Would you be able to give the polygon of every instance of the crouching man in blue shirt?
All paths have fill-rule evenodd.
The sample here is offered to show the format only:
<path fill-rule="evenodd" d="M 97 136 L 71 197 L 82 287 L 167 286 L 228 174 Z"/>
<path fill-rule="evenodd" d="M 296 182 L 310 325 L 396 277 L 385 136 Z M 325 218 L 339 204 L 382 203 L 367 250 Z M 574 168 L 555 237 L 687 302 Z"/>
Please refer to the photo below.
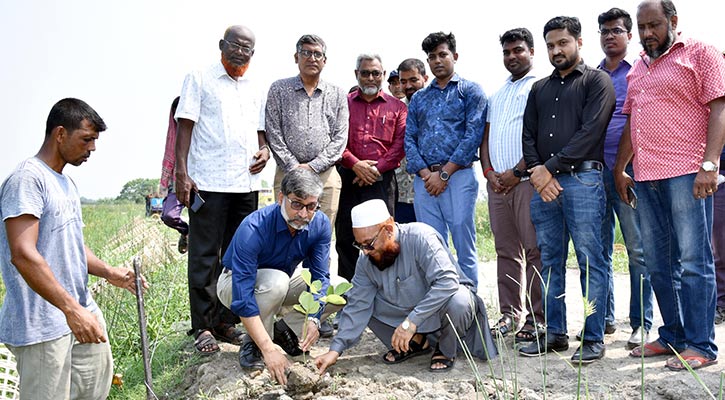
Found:
<path fill-rule="evenodd" d="M 286 317 L 292 330 L 282 318 L 275 322 L 276 317 L 288 311 L 288 307 L 297 303 L 300 293 L 308 288 L 300 276 L 301 268 L 308 268 L 313 280 L 322 281 L 321 293 L 325 293 L 329 284 L 329 255 L 331 240 L 331 224 L 326 215 L 318 211 L 323 185 L 316 173 L 300 168 L 291 171 L 283 178 L 277 203 L 258 210 L 246 217 L 238 228 L 222 260 L 224 268 L 217 285 L 217 294 L 221 302 L 239 316 L 247 332 L 243 339 L 239 355 L 240 364 L 243 368 L 262 369 L 266 366 L 272 378 L 283 385 L 287 383 L 285 370 L 290 363 L 285 355 L 278 351 L 274 343 L 278 344 L 290 355 L 295 356 L 309 350 L 319 337 L 319 321 L 340 308 L 321 304 L 320 312 L 306 319 L 302 313 L 290 312 Z M 295 332 L 302 332 L 303 323 L 307 324 L 306 335 L 301 345 Z"/>

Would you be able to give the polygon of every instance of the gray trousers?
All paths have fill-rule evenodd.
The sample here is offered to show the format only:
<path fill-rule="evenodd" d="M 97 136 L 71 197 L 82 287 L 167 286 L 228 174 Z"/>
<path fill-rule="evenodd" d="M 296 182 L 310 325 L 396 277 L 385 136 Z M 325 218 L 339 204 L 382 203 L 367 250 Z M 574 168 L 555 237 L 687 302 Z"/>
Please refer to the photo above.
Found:
<path fill-rule="evenodd" d="M 474 295 L 466 286 L 459 286 L 457 293 L 452 297 L 449 300 L 439 312 L 429 318 L 438 318 L 440 321 L 440 329 L 434 332 L 417 332 L 437 341 L 439 350 L 448 358 L 455 358 L 459 347 L 458 336 L 463 337 L 471 327 L 476 311 Z M 397 326 L 391 326 L 384 323 L 377 319 L 373 316 L 369 321 L 368 326 L 375 335 L 388 349 L 392 348 L 391 342 L 392 336 Z"/>

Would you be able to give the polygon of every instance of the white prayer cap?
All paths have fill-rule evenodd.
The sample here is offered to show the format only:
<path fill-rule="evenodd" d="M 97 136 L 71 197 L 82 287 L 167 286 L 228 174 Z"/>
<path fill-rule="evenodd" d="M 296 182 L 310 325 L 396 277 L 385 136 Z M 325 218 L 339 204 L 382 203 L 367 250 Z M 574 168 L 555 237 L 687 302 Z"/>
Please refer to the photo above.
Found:
<path fill-rule="evenodd" d="M 362 203 L 352 208 L 351 212 L 352 226 L 354 228 L 363 228 L 377 225 L 386 221 L 391 217 L 384 201 L 379 199 L 373 199 Z"/>

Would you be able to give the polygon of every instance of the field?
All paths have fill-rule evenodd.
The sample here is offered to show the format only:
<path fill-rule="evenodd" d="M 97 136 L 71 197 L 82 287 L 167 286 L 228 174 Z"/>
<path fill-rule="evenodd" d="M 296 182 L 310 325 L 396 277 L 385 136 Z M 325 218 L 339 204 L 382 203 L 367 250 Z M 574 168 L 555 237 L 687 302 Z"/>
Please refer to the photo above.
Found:
<path fill-rule="evenodd" d="M 627 296 L 617 299 L 619 332 L 608 339 L 607 359 L 580 371 L 565 362 L 573 349 L 559 357 L 551 354 L 547 359 L 524 359 L 514 356 L 510 337 L 500 342 L 503 355 L 496 362 L 466 361 L 462 356 L 454 370 L 443 376 L 426 372 L 426 358 L 422 357 L 391 368 L 380 363 L 379 358 L 385 349 L 368 331 L 359 345 L 344 354 L 328 376 L 303 390 L 285 390 L 269 383 L 268 374 L 247 374 L 240 369 L 237 360 L 237 347 L 223 344 L 220 355 L 202 359 L 194 354 L 190 339 L 185 333 L 188 328 L 188 298 L 186 286 L 186 258 L 176 251 L 177 234 L 154 218 L 143 218 L 143 206 L 132 204 L 104 205 L 83 206 L 86 242 L 98 256 L 112 264 L 130 266 L 134 257 L 140 257 L 144 273 L 152 286 L 145 296 L 154 396 L 161 399 L 241 399 L 272 398 L 379 399 L 503 398 L 511 399 L 563 398 L 711 398 L 694 377 L 684 373 L 661 372 L 663 359 L 643 363 L 627 358 L 622 343 L 628 338 L 626 317 Z M 115 370 L 123 383 L 112 387 L 110 399 L 146 399 L 143 363 L 141 355 L 136 300 L 128 293 L 92 280 L 95 298 L 105 314 L 116 365 Z M 496 321 L 495 256 L 485 203 L 480 203 L 477 211 L 478 243 L 486 290 L 478 290 L 489 306 L 489 319 Z M 719 393 L 720 368 L 712 367 L 701 373 L 703 384 L 711 393 Z M 581 325 L 581 299 L 572 296 L 569 325 L 574 332 Z M 620 241 L 615 254 L 615 270 L 626 270 L 626 256 Z M 618 275 L 614 290 L 621 295 L 628 289 L 626 276 Z M 330 341 L 322 340 L 312 351 L 312 357 L 323 352 Z M 574 285 L 572 291 L 578 287 L 577 276 L 567 280 Z M 306 371 L 299 359 L 294 371 Z"/>

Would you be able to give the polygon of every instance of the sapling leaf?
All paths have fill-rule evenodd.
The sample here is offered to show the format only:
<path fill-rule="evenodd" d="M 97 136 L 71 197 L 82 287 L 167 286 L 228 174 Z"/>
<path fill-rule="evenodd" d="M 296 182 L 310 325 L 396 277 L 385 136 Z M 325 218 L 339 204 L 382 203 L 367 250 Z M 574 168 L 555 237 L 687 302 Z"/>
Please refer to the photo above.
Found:
<path fill-rule="evenodd" d="M 328 287 L 326 291 L 326 295 L 329 295 L 334 293 L 335 288 L 334 288 L 332 284 L 328 285 Z"/>
<path fill-rule="evenodd" d="M 295 310 L 301 313 L 306 315 L 308 314 L 306 310 L 299 304 L 295 304 L 293 307 Z"/>
<path fill-rule="evenodd" d="M 320 291 L 322 286 L 322 282 L 319 280 L 315 280 L 309 285 L 310 289 L 310 291 L 314 294 L 318 294 Z"/>
<path fill-rule="evenodd" d="M 300 294 L 299 299 L 299 303 L 304 310 L 309 314 L 313 304 L 317 304 L 317 303 L 314 299 L 313 295 L 310 293 L 305 291 Z"/>
<path fill-rule="evenodd" d="M 308 287 L 309 286 L 311 285 L 311 274 L 309 270 L 307 269 L 302 269 L 301 272 L 301 277 Z"/>
<path fill-rule="evenodd" d="M 326 302 L 329 304 L 338 305 L 342 305 L 346 304 L 346 300 L 341 296 L 336 294 L 331 294 L 327 296 L 326 297 Z"/>
<path fill-rule="evenodd" d="M 351 283 L 347 282 L 341 282 L 341 283 L 334 287 L 334 294 L 338 295 L 342 295 L 343 294 L 352 288 L 353 286 Z"/>

